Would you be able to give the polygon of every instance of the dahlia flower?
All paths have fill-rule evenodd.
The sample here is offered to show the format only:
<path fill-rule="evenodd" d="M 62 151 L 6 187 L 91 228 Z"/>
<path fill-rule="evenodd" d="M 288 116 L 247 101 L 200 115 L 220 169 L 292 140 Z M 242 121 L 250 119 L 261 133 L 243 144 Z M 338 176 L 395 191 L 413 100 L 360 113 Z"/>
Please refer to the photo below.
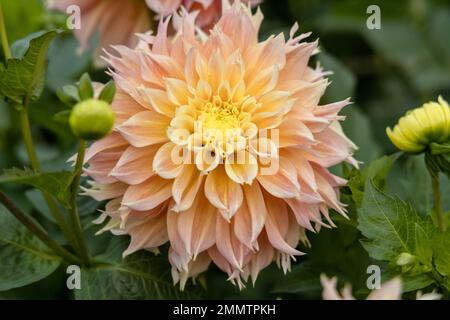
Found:
<path fill-rule="evenodd" d="M 150 9 L 157 13 L 159 17 L 165 17 L 174 13 L 182 6 L 189 12 L 198 11 L 198 16 L 196 20 L 196 25 L 207 31 L 219 20 L 222 12 L 222 0 L 146 0 L 147 3 Z M 255 6 L 262 2 L 262 0 L 243 0 L 242 3 L 250 3 L 251 6 Z"/>
<path fill-rule="evenodd" d="M 170 242 L 169 256 L 174 282 L 184 286 L 186 280 L 206 270 L 211 262 L 227 273 L 231 282 L 241 287 L 250 276 L 254 282 L 260 271 L 275 260 L 285 272 L 290 269 L 291 259 L 303 254 L 295 248 L 301 239 L 306 242 L 305 230 L 318 231 L 321 226 L 331 227 L 330 208 L 345 216 L 345 209 L 339 199 L 339 187 L 347 184 L 345 180 L 329 172 L 328 168 L 344 161 L 356 164 L 352 156 L 353 144 L 345 137 L 339 124 L 343 118 L 337 113 L 348 104 L 348 100 L 322 105 L 318 103 L 329 83 L 320 67 L 312 68 L 307 65 L 311 57 L 317 50 L 317 42 L 302 41 L 310 34 L 295 35 L 299 26 L 294 25 L 287 40 L 282 33 L 259 43 L 258 33 L 263 17 L 259 9 L 255 14 L 246 6 L 237 1 L 231 6 L 225 6 L 223 14 L 208 36 L 195 30 L 195 16 L 185 13 L 180 17 L 180 29 L 172 39 L 167 37 L 169 19 L 161 20 L 156 35 L 140 35 L 141 43 L 134 49 L 123 46 L 115 46 L 116 53 L 105 58 L 111 66 L 110 72 L 116 82 L 117 92 L 113 105 L 116 122 L 112 135 L 94 143 L 87 152 L 87 174 L 94 180 L 85 192 L 98 200 L 108 200 L 105 210 L 96 222 L 109 221 L 103 229 L 118 234 L 127 234 L 132 238 L 124 256 L 142 249 L 158 252 L 158 247 Z"/>
<path fill-rule="evenodd" d="M 411 153 L 418 153 L 424 151 L 430 143 L 443 143 L 450 142 L 450 107 L 446 101 L 439 95 L 438 102 L 429 102 L 420 107 L 406 113 L 406 115 L 400 118 L 399 122 L 395 126 L 393 130 L 388 127 L 386 131 L 389 138 L 396 147 L 403 151 Z"/>
<path fill-rule="evenodd" d="M 100 65 L 103 60 L 99 59 L 102 48 L 107 48 L 111 45 L 123 44 L 124 45 L 133 46 L 138 43 L 134 33 L 147 32 L 150 28 L 150 16 L 146 4 L 144 0 L 129 0 L 125 1 L 109 0 L 47 0 L 47 8 L 65 12 L 69 6 L 76 5 L 80 8 L 81 18 L 81 29 L 74 29 L 74 33 L 79 42 L 83 51 L 89 47 L 92 36 L 98 31 L 99 33 L 99 42 L 96 55 L 97 59 L 96 63 Z"/>
<path fill-rule="evenodd" d="M 373 290 L 367 297 L 366 300 L 401 300 L 402 292 L 402 283 L 401 279 L 397 277 L 392 279 L 385 283 L 378 289 Z M 329 278 L 324 275 L 321 275 L 321 282 L 323 287 L 323 291 L 322 296 L 324 300 L 356 300 L 353 296 L 351 286 L 347 284 L 342 291 L 340 295 L 336 288 L 337 284 L 337 277 Z M 434 292 L 423 294 L 419 291 L 416 297 L 417 300 L 437 300 L 441 298 L 441 295 Z"/>
<path fill-rule="evenodd" d="M 149 8 L 157 14 L 157 18 L 165 17 L 174 13 L 183 6 L 188 12 L 195 12 L 199 15 L 196 20 L 196 25 L 206 31 L 217 22 L 222 12 L 222 0 L 129 0 L 125 1 L 109 0 L 47 0 L 47 8 L 65 12 L 70 5 L 75 5 L 79 6 L 81 14 L 81 29 L 74 30 L 75 35 L 80 42 L 82 51 L 88 48 L 92 37 L 95 32 L 99 31 L 99 42 L 96 55 L 96 64 L 102 66 L 103 60 L 99 59 L 102 48 L 108 49 L 111 45 L 126 45 L 132 47 L 138 43 L 134 33 L 140 33 L 151 31 L 151 21 Z M 243 0 L 243 2 L 248 3 L 252 6 L 259 4 L 263 0 Z"/>

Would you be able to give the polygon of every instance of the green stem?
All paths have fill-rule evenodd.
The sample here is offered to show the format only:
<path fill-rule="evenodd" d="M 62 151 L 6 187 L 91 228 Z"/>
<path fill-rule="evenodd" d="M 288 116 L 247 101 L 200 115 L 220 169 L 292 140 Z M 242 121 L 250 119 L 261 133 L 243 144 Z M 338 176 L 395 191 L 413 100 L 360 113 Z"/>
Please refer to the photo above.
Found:
<path fill-rule="evenodd" d="M 444 211 L 441 202 L 440 186 L 439 179 L 439 175 L 437 174 L 432 174 L 431 176 L 432 182 L 432 186 L 433 194 L 435 209 L 437 220 L 438 228 L 443 232 L 445 232 L 446 228 L 446 224 L 444 215 Z"/>
<path fill-rule="evenodd" d="M 70 263 L 79 264 L 79 259 L 56 242 L 50 236 L 42 227 L 37 224 L 28 216 L 19 209 L 4 193 L 0 191 L 0 201 L 20 222 L 28 228 L 28 230 L 41 240 L 44 243 L 57 254 L 63 258 Z"/>
<path fill-rule="evenodd" d="M 34 148 L 33 140 L 31 132 L 30 124 L 29 120 L 28 103 L 27 99 L 25 99 L 23 107 L 20 112 L 20 116 L 22 132 L 23 137 L 27 152 L 32 167 L 35 172 L 40 172 L 40 164 L 38 160 L 36 152 Z"/>
<path fill-rule="evenodd" d="M 74 171 L 74 177 L 71 186 L 71 209 L 69 210 L 70 214 L 71 221 L 80 247 L 80 253 L 82 256 L 84 262 L 88 265 L 92 262 L 83 236 L 83 232 L 80 221 L 77 203 L 77 197 L 79 189 L 82 170 L 85 155 L 86 143 L 84 140 L 80 140 L 78 153 Z"/>
<path fill-rule="evenodd" d="M 40 172 L 40 164 L 38 160 L 33 141 L 31 131 L 28 112 L 28 101 L 29 100 L 25 99 L 23 108 L 21 109 L 20 114 L 22 132 L 28 156 L 30 160 L 32 167 L 35 172 Z M 71 231 L 56 203 L 50 194 L 43 192 L 43 195 L 49 209 L 58 225 L 63 233 L 65 237 L 74 249 L 78 251 L 78 246 L 76 240 Z"/>
<path fill-rule="evenodd" d="M 4 18 L 3 11 L 1 3 L 0 4 L 0 34 L 2 46 L 5 58 L 7 60 L 11 59 L 12 57 L 10 49 L 7 35 Z"/>

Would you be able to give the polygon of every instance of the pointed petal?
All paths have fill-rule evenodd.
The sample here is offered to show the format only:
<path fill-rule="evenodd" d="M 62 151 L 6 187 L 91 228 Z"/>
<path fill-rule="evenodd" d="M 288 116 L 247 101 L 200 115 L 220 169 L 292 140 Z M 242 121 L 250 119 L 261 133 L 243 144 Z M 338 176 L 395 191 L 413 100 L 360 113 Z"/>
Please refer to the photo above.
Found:
<path fill-rule="evenodd" d="M 181 172 L 183 168 L 183 164 L 178 162 L 174 153 L 178 150 L 178 146 L 171 142 L 168 142 L 159 148 L 154 157 L 153 162 L 153 168 L 156 173 L 163 178 L 168 179 L 173 179 L 177 177 Z"/>
<path fill-rule="evenodd" d="M 279 166 L 278 170 L 275 174 L 267 175 L 260 174 L 257 178 L 258 181 L 266 191 L 278 198 L 294 198 L 299 196 L 300 191 L 300 187 L 299 183 L 297 179 L 297 171 L 295 167 L 289 159 L 285 157 L 280 157 L 279 162 L 278 161 Z"/>
<path fill-rule="evenodd" d="M 171 197 L 171 193 L 172 181 L 170 180 L 163 179 L 158 176 L 154 175 L 142 183 L 135 185 L 129 186 L 127 190 L 124 195 L 123 201 L 123 205 L 128 207 L 134 210 L 141 211 L 151 210 L 163 202 L 167 200 Z"/>
<path fill-rule="evenodd" d="M 203 180 L 204 175 L 198 171 L 195 165 L 187 164 L 183 166 L 183 168 L 180 173 L 175 179 L 173 183 L 172 190 L 172 196 L 176 204 L 170 209 L 177 212 L 186 210 L 190 208 L 201 185 Z"/>
<path fill-rule="evenodd" d="M 245 200 L 244 202 L 234 217 L 234 231 L 238 239 L 249 248 L 254 248 L 256 240 L 263 229 L 267 213 L 262 192 L 258 183 L 254 183 L 250 186 L 243 186 Z"/>
<path fill-rule="evenodd" d="M 243 201 L 243 192 L 241 186 L 229 178 L 225 171 L 223 166 L 220 166 L 214 170 L 207 176 L 205 184 L 205 195 L 210 203 L 220 210 L 225 219 L 229 220 L 236 212 L 240 207 Z"/>
<path fill-rule="evenodd" d="M 136 147 L 142 147 L 162 143 L 168 141 L 167 132 L 170 122 L 170 118 L 152 111 L 144 111 L 135 115 L 118 127 L 117 129 L 129 143 Z"/>
<path fill-rule="evenodd" d="M 119 180 L 132 185 L 139 184 L 150 178 L 154 174 L 152 166 L 152 159 L 159 146 L 160 145 L 154 145 L 149 147 L 139 148 L 129 146 L 122 155 L 111 173 L 111 175 Z"/>

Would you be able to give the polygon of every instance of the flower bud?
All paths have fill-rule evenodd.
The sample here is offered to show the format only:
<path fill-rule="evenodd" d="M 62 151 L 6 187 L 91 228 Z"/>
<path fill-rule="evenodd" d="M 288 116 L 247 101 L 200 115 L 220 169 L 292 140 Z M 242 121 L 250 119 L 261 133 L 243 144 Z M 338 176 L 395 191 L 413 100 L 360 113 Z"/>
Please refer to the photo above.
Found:
<path fill-rule="evenodd" d="M 401 117 L 398 123 L 393 130 L 388 127 L 386 131 L 389 138 L 396 147 L 405 152 L 414 153 L 419 153 L 423 151 L 432 143 L 444 143 L 450 140 L 450 108 L 447 102 L 440 96 L 437 102 L 430 102 L 426 103 L 421 107 L 408 112 L 405 116 Z"/>
<path fill-rule="evenodd" d="M 74 106 L 70 116 L 69 121 L 72 130 L 75 135 L 85 140 L 97 140 L 109 134 L 112 130 L 114 123 L 114 114 L 110 105 L 104 101 L 100 100 L 91 99 L 81 102 Z"/>
<path fill-rule="evenodd" d="M 415 256 L 412 255 L 406 252 L 402 252 L 397 258 L 396 263 L 399 266 L 403 266 L 411 264 L 415 260 Z"/>

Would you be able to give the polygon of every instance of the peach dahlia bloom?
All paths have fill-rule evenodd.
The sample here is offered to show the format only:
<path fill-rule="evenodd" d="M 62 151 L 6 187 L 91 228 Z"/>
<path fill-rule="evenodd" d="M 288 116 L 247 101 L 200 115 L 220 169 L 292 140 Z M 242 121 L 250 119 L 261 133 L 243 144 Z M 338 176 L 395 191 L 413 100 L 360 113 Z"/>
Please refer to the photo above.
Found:
<path fill-rule="evenodd" d="M 115 131 L 109 136 L 93 144 L 87 152 L 87 174 L 93 179 L 92 187 L 85 192 L 98 200 L 108 200 L 105 211 L 97 222 L 110 218 L 104 230 L 132 236 L 125 256 L 142 249 L 157 251 L 160 246 L 170 242 L 169 256 L 174 281 L 183 287 L 187 279 L 207 269 L 211 261 L 228 274 L 230 281 L 240 286 L 250 277 L 255 281 L 259 272 L 275 260 L 285 272 L 290 269 L 291 259 L 303 253 L 295 249 L 300 240 L 306 241 L 305 230 L 318 231 L 321 226 L 332 227 L 329 208 L 345 215 L 345 210 L 339 200 L 339 189 L 346 181 L 330 173 L 328 168 L 344 161 L 355 163 L 352 157 L 352 144 L 344 135 L 337 121 L 344 119 L 337 114 L 349 100 L 319 106 L 319 101 L 329 84 L 321 69 L 308 67 L 309 58 L 317 51 L 317 42 L 303 42 L 308 34 L 296 35 L 297 25 L 292 28 L 289 39 L 280 34 L 259 43 L 258 31 L 263 18 L 259 9 L 254 15 L 247 6 L 237 3 L 227 8 L 209 36 L 197 33 L 193 15 L 181 16 L 181 28 L 173 38 L 167 38 L 168 19 L 160 21 L 157 35 L 140 35 L 141 42 L 136 49 L 116 45 L 117 55 L 109 55 L 107 59 L 118 88 L 113 107 L 116 117 Z M 181 149 L 187 161 L 174 161 Z M 244 161 L 234 161 L 238 155 Z"/>
<path fill-rule="evenodd" d="M 128 0 L 124 1 L 110 0 L 47 0 L 47 8 L 65 12 L 70 5 L 76 5 L 80 8 L 81 18 L 81 28 L 74 30 L 74 34 L 79 41 L 83 51 L 89 47 L 92 36 L 98 31 L 99 33 L 99 42 L 96 56 L 99 57 L 102 48 L 107 48 L 111 45 L 123 44 L 124 45 L 133 46 L 137 44 L 135 33 L 147 32 L 150 28 L 150 17 L 148 9 L 144 0 Z"/>

